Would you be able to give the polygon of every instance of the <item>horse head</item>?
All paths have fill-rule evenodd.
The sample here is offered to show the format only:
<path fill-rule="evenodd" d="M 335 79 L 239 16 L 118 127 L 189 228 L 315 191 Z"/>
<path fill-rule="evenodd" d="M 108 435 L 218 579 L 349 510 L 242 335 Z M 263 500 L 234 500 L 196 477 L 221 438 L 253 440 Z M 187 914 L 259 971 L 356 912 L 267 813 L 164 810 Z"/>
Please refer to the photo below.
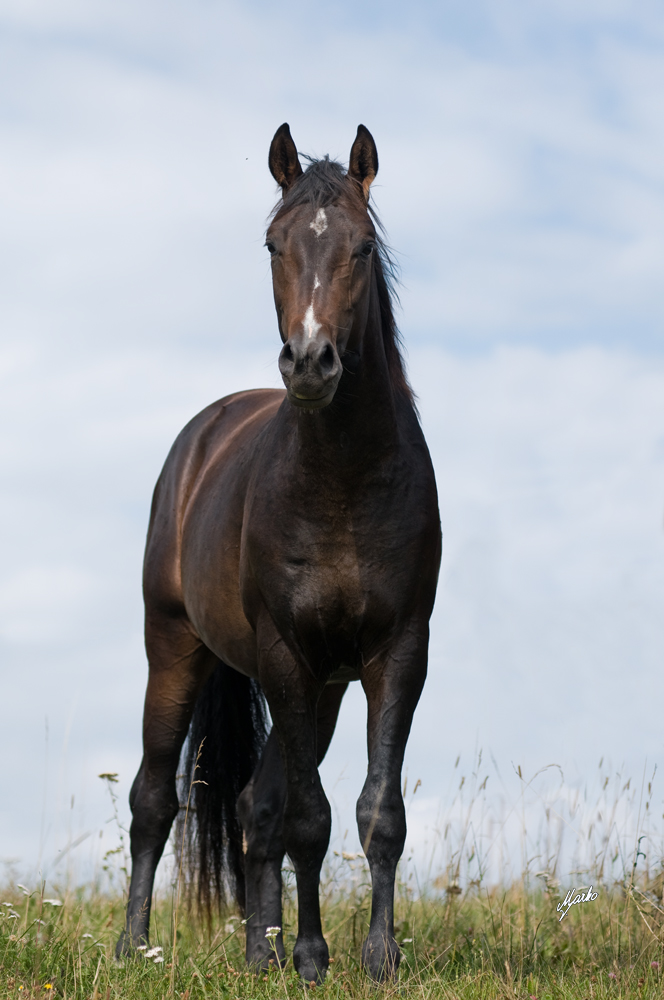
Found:
<path fill-rule="evenodd" d="M 327 158 L 312 162 L 309 168 L 303 172 L 288 124 L 281 125 L 270 144 L 269 170 L 282 189 L 282 198 L 267 232 L 266 245 L 271 257 L 274 296 L 283 346 L 278 365 L 292 405 L 315 410 L 331 403 L 342 375 L 344 355 L 352 359 L 361 352 L 362 336 L 368 320 L 374 260 L 377 248 L 377 234 L 368 209 L 369 189 L 379 167 L 375 142 L 367 129 L 361 124 L 351 150 L 348 171 Z"/>

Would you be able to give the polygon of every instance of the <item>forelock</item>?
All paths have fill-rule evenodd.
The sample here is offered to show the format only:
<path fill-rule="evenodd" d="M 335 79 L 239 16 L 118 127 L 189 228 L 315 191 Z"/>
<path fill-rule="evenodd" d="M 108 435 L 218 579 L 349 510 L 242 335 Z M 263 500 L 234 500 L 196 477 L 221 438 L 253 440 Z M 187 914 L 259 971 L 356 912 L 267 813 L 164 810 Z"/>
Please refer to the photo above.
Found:
<path fill-rule="evenodd" d="M 300 175 L 276 206 L 272 214 L 276 216 L 278 212 L 302 205 L 309 205 L 316 210 L 337 203 L 340 199 L 351 197 L 355 194 L 353 181 L 349 179 L 345 169 L 342 164 L 326 156 L 320 159 L 316 159 L 300 154 L 308 163 L 306 170 Z M 358 196 L 360 190 L 358 185 Z"/>

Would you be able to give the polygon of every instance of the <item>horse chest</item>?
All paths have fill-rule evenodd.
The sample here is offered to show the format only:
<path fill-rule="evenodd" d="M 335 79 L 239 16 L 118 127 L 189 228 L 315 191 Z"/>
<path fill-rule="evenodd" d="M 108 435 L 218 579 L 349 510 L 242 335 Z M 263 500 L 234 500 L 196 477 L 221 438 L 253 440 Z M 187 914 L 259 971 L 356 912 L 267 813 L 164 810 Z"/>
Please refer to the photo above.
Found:
<path fill-rule="evenodd" d="M 294 554 L 285 560 L 286 570 L 285 591 L 294 620 L 308 621 L 314 616 L 317 620 L 328 624 L 351 627 L 362 617 L 366 609 L 366 595 L 363 588 L 360 558 L 352 536 L 345 545 L 321 545 L 312 547 L 306 555 Z"/>
<path fill-rule="evenodd" d="M 253 494 L 245 519 L 246 547 L 244 603 L 249 622 L 259 621 L 262 606 L 283 637 L 290 634 L 301 649 L 317 644 L 356 643 L 361 635 L 381 636 L 393 628 L 406 594 L 413 591 L 413 566 L 419 562 L 420 498 L 411 491 L 412 476 L 396 460 L 385 467 L 360 469 L 351 483 L 344 477 L 298 475 L 297 467 L 287 475 L 271 466 L 260 479 L 261 489 Z"/>
<path fill-rule="evenodd" d="M 324 528 L 318 520 L 315 530 L 306 530 L 306 526 L 298 531 L 273 534 L 270 540 L 263 539 L 262 550 L 269 546 L 269 557 L 262 560 L 260 589 L 272 617 L 281 630 L 294 629 L 300 638 L 315 634 L 330 636 L 336 635 L 349 637 L 357 633 L 369 611 L 370 595 L 367 589 L 368 565 L 362 540 L 357 538 L 352 526 L 341 517 L 328 521 Z"/>

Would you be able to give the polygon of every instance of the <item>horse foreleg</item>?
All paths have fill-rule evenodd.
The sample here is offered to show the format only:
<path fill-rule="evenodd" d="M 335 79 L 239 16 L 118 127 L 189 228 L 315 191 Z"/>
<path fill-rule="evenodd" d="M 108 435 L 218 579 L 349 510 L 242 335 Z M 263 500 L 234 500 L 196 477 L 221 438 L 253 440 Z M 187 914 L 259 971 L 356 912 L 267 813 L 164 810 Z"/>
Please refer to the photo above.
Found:
<path fill-rule="evenodd" d="M 308 670 L 297 662 L 284 642 L 276 633 L 271 621 L 266 620 L 259 630 L 259 678 L 268 703 L 279 743 L 286 778 L 286 799 L 283 817 L 283 845 L 293 864 L 296 876 L 298 900 L 298 934 L 293 953 L 294 966 L 304 981 L 323 982 L 329 963 L 329 951 L 322 934 L 319 897 L 320 872 L 329 841 L 331 825 L 331 810 L 321 784 L 317 766 L 317 703 L 323 688 Z"/>
<path fill-rule="evenodd" d="M 372 882 L 372 906 L 369 932 L 362 948 L 362 964 L 374 980 L 381 981 L 395 973 L 400 960 L 400 951 L 394 936 L 394 885 L 397 865 L 405 844 L 406 820 L 401 787 L 401 774 L 404 752 L 414 713 L 426 675 L 428 631 L 427 626 L 407 633 L 386 657 L 377 658 L 363 668 L 362 681 L 368 701 L 368 775 L 357 805 L 357 819 L 361 843 L 370 867 Z"/>
<path fill-rule="evenodd" d="M 147 633 L 146 641 L 150 666 L 143 721 L 143 758 L 130 793 L 130 804 L 133 818 L 130 830 L 132 869 L 125 927 L 117 944 L 116 956 L 129 953 L 139 945 L 148 943 L 151 902 L 155 873 L 179 807 L 176 785 L 176 773 L 182 746 L 187 733 L 197 695 L 215 663 L 214 657 L 193 633 L 185 620 L 175 620 L 167 623 L 157 630 L 153 626 Z"/>
<path fill-rule="evenodd" d="M 283 815 L 287 790 L 285 774 L 278 743 L 276 729 L 273 729 L 255 773 L 238 800 L 238 813 L 243 827 L 246 845 L 245 868 L 247 933 L 246 960 L 250 967 L 265 970 L 275 958 L 274 951 L 266 934 L 268 927 L 282 927 L 282 888 L 281 869 L 285 851 L 283 837 Z M 318 701 L 316 714 L 317 724 L 316 755 L 318 765 L 323 759 L 329 746 L 347 684 L 336 684 L 325 687 Z M 281 930 L 276 937 L 275 945 L 280 963 L 286 959 Z"/>

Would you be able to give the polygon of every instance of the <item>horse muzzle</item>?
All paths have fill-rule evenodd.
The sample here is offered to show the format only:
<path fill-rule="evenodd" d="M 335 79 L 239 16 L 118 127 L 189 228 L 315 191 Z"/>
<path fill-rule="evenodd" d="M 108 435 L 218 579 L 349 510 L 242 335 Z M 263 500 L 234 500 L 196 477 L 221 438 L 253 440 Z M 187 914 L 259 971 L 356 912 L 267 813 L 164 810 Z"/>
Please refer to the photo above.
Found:
<path fill-rule="evenodd" d="M 302 338 L 292 337 L 285 343 L 279 357 L 279 367 L 287 392 L 289 401 L 295 406 L 307 409 L 318 409 L 326 406 L 333 400 L 343 369 L 336 348 L 328 337 L 313 338 L 304 342 Z"/>

